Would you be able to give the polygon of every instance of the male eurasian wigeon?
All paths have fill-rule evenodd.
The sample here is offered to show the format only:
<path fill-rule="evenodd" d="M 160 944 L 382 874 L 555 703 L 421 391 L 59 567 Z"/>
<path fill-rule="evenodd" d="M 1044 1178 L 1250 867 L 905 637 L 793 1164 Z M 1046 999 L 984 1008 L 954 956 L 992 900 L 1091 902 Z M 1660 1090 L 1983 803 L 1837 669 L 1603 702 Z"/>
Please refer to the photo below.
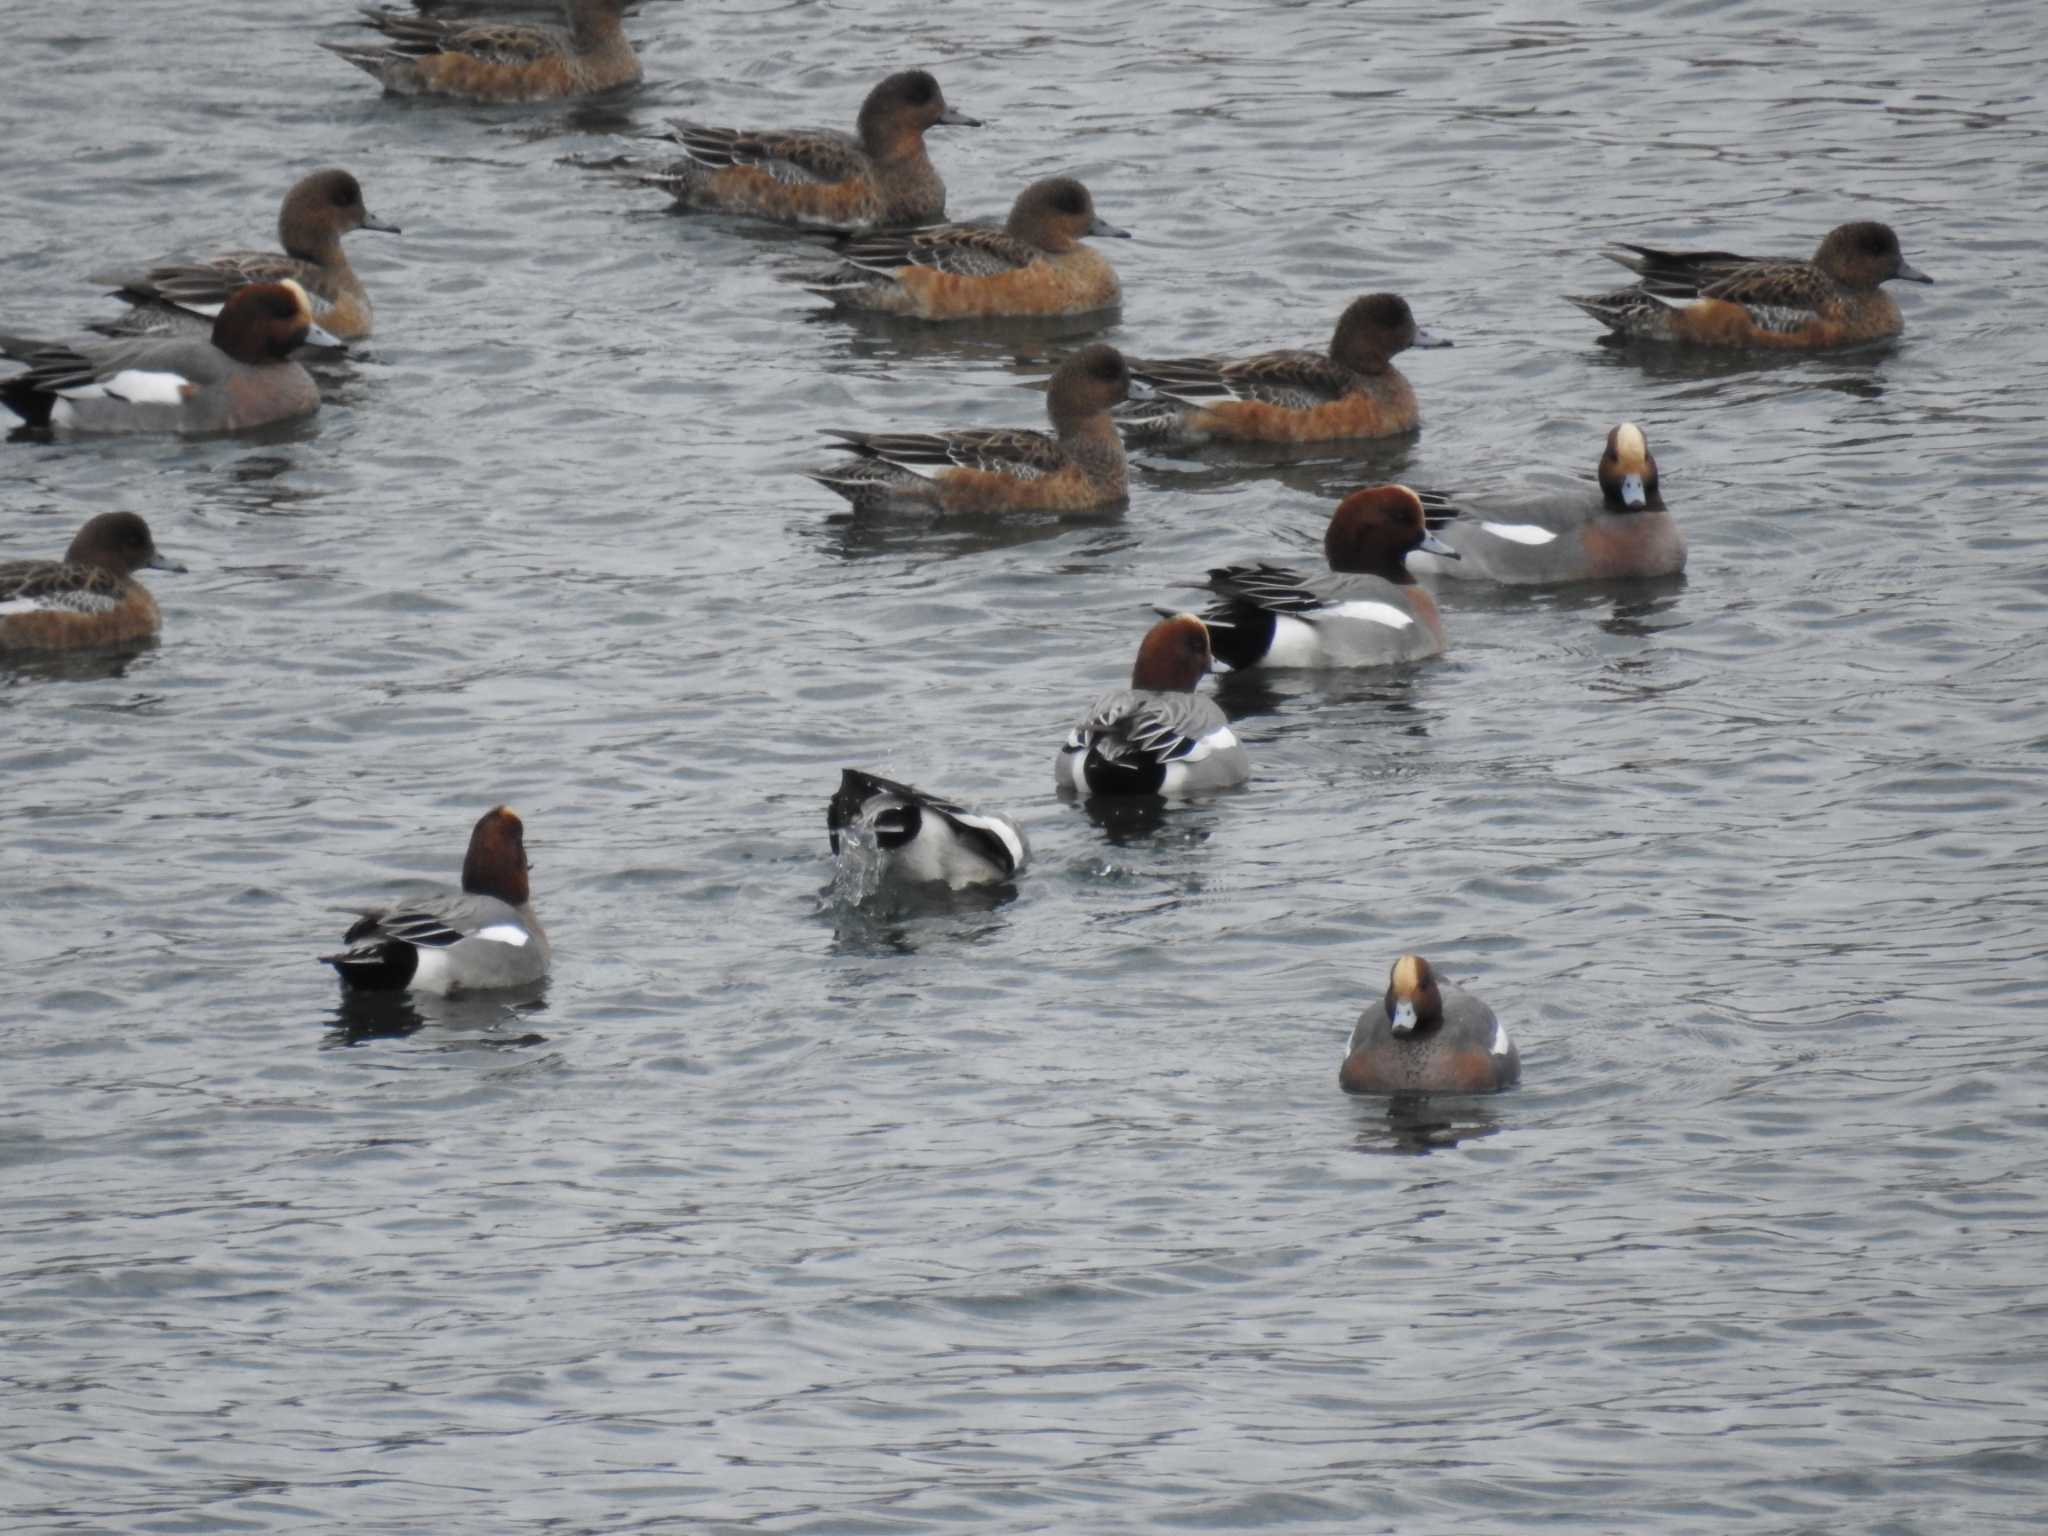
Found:
<path fill-rule="evenodd" d="M 151 594 L 132 575 L 145 567 L 181 573 L 185 568 L 160 554 L 145 519 L 131 512 L 108 512 L 92 517 L 78 532 L 61 560 L 0 560 L 0 649 L 78 649 L 124 644 L 152 637 L 160 626 L 159 608 Z"/>
<path fill-rule="evenodd" d="M 1120 352 L 1105 344 L 1093 344 L 1070 355 L 1052 375 L 1046 402 L 1056 435 L 1021 429 L 962 429 L 948 432 L 874 434 L 831 429 L 836 446 L 856 456 L 842 467 L 810 475 L 862 509 L 933 510 L 957 514 L 987 514 L 1017 511 L 1066 513 L 1122 507 L 1127 500 L 1127 466 L 1122 444 L 1109 412 L 1132 393 L 1132 381 Z"/>
<path fill-rule="evenodd" d="M 76 345 L 0 335 L 0 353 L 29 363 L 29 370 L 0 381 L 0 400 L 33 426 L 80 433 L 173 432 L 191 434 L 242 430 L 312 414 L 321 402 L 314 380 L 290 355 L 306 341 L 339 348 L 341 342 L 314 324 L 306 293 L 295 281 L 246 285 L 231 295 L 214 321 L 209 339 L 171 337 Z"/>
<path fill-rule="evenodd" d="M 568 27 L 515 22 L 433 18 L 386 9 L 363 8 L 363 23 L 390 38 L 389 45 L 321 44 L 379 80 L 388 92 L 409 95 L 442 95 L 486 102 L 534 102 L 597 94 L 640 82 L 642 68 L 621 23 L 625 0 L 564 0 Z"/>
<path fill-rule="evenodd" d="M 1593 296 L 1567 298 L 1621 338 L 1715 347 L 1758 347 L 1815 350 L 1860 344 L 1897 335 L 1903 327 L 1898 305 L 1879 286 L 1892 278 L 1927 284 L 1934 280 L 1905 261 L 1895 232 L 1883 222 L 1859 221 L 1838 226 L 1823 239 L 1811 260 L 1749 258 L 1722 251 L 1669 251 L 1623 243 L 1620 251 L 1602 253 L 1641 275 L 1636 286 Z"/>
<path fill-rule="evenodd" d="M 1448 564 L 1429 553 L 1416 553 L 1410 566 L 1425 574 L 1532 585 L 1670 576 L 1685 569 L 1687 541 L 1662 500 L 1656 464 L 1641 428 L 1625 421 L 1610 430 L 1596 471 L 1597 487 L 1541 495 L 1455 496 L 1449 508 L 1432 511 L 1431 523 L 1438 537 L 1460 558 Z"/>
<path fill-rule="evenodd" d="M 1011 818 L 971 811 L 901 783 L 847 767 L 828 807 L 828 837 L 835 856 L 857 843 L 876 851 L 887 874 L 902 881 L 943 883 L 954 888 L 1007 882 L 1023 868 L 1029 854 L 1021 832 Z"/>
<path fill-rule="evenodd" d="M 1390 360 L 1403 349 L 1445 347 L 1452 343 L 1419 328 L 1405 299 L 1383 292 L 1355 299 L 1341 315 L 1326 354 L 1307 350 L 1274 351 L 1240 359 L 1205 357 L 1131 361 L 1132 375 L 1156 386 L 1162 398 L 1119 412 L 1119 421 L 1134 443 L 1189 446 L 1215 441 L 1298 443 L 1395 435 L 1415 430 L 1421 420 L 1413 388 Z"/>
<path fill-rule="evenodd" d="M 931 223 L 945 218 L 945 187 L 925 152 L 924 131 L 936 125 L 981 126 L 978 120 L 949 106 L 934 76 L 915 69 L 888 76 L 870 91 L 859 112 L 856 137 L 828 130 L 739 130 L 674 119 L 670 136 L 686 155 L 660 172 L 636 178 L 670 192 L 681 206 L 755 216 L 780 222 L 850 231 Z"/>
<path fill-rule="evenodd" d="M 204 334 L 232 292 L 251 283 L 293 280 L 306 292 L 317 324 L 332 335 L 349 342 L 371 336 L 374 316 L 368 293 L 346 257 L 341 237 L 357 228 L 396 234 L 400 228 L 369 213 L 358 178 L 345 170 L 330 168 L 312 172 L 293 185 L 284 199 L 277 224 L 282 251 L 229 250 L 201 261 L 165 260 L 141 269 L 108 269 L 90 279 L 114 287 L 118 296 L 143 311 L 122 328 L 172 329 L 191 334 Z"/>
<path fill-rule="evenodd" d="M 531 985 L 546 977 L 551 955 L 550 943 L 531 906 L 528 863 L 520 817 L 501 804 L 475 823 L 463 865 L 460 890 L 440 888 L 407 898 L 388 908 L 366 910 L 344 935 L 345 951 L 319 957 L 335 969 L 345 987 L 361 990 L 410 990 L 435 993 Z"/>
<path fill-rule="evenodd" d="M 1129 238 L 1127 233 L 1098 217 L 1089 189 L 1071 177 L 1037 181 L 1019 195 L 1003 229 L 965 223 L 877 233 L 854 239 L 841 252 L 846 265 L 812 289 L 842 308 L 931 320 L 1080 315 L 1114 307 L 1121 299 L 1118 277 L 1105 256 L 1080 242 L 1087 237 Z"/>
<path fill-rule="evenodd" d="M 1248 759 L 1219 706 L 1210 698 L 1194 691 L 1212 661 L 1208 632 L 1202 620 L 1189 613 L 1163 618 L 1143 637 L 1128 688 L 1100 696 L 1060 749 L 1054 765 L 1057 787 L 1082 795 L 1190 795 L 1230 787 L 1249 778 Z"/>
<path fill-rule="evenodd" d="M 1490 1007 L 1454 983 L 1439 977 L 1426 959 L 1409 953 L 1394 962 L 1385 995 L 1364 1009 L 1351 1035 L 1339 1077 L 1343 1091 L 1359 1094 L 1426 1092 L 1468 1094 L 1490 1092 L 1513 1085 L 1520 1076 L 1519 1052 Z"/>
<path fill-rule="evenodd" d="M 1323 538 L 1328 571 L 1312 572 L 1266 562 L 1211 570 L 1204 586 L 1219 598 L 1204 614 L 1216 658 L 1231 667 L 1352 667 L 1412 661 L 1442 653 L 1446 642 L 1436 603 L 1405 566 L 1411 551 L 1425 551 L 1455 559 L 1457 554 L 1428 531 L 1422 500 L 1406 486 L 1384 485 L 1352 492 L 1335 508 Z"/>

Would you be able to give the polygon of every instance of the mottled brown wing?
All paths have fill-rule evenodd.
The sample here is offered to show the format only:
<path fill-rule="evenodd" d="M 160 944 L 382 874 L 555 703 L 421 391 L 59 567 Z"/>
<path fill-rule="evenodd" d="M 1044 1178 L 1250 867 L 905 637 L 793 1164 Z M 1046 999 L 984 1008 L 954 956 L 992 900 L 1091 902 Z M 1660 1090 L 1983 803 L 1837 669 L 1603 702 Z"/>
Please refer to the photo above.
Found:
<path fill-rule="evenodd" d="M 754 132 L 700 124 L 678 119 L 671 122 L 669 135 L 694 160 L 713 169 L 750 165 L 785 183 L 833 183 L 868 173 L 872 165 L 856 140 L 830 130 Z"/>
<path fill-rule="evenodd" d="M 951 275 L 978 277 L 996 276 L 1023 268 L 1041 257 L 1042 252 L 993 227 L 955 224 L 908 231 L 882 232 L 853 239 L 840 252 L 847 264 L 884 275 L 906 266 L 917 266 Z"/>
<path fill-rule="evenodd" d="M 555 29 L 519 23 L 446 20 L 381 9 L 363 9 L 364 22 L 391 39 L 396 51 L 417 58 L 441 52 L 458 52 L 497 62 L 522 63 L 563 53 L 566 35 Z"/>
<path fill-rule="evenodd" d="M 235 251 L 223 253 L 205 262 L 163 263 L 139 273 L 113 273 L 96 276 L 94 280 L 104 282 L 125 292 L 207 313 L 215 313 L 234 291 L 251 283 L 306 279 L 303 262 L 280 252 Z"/>
<path fill-rule="evenodd" d="M 120 605 L 127 595 L 122 579 L 98 567 L 47 561 L 0 561 L 0 612 L 66 611 L 90 614 L 109 612 Z"/>
<path fill-rule="evenodd" d="M 966 429 L 947 433 L 896 433 L 874 434 L 835 431 L 830 433 L 851 451 L 904 466 L 956 467 L 1003 473 L 1026 479 L 1041 478 L 1067 466 L 1056 440 L 1043 433 L 1024 429 Z"/>
<path fill-rule="evenodd" d="M 1807 262 L 1756 262 L 1735 269 L 1699 290 L 1701 297 L 1738 303 L 1747 307 L 1819 312 L 1834 299 L 1834 285 L 1818 268 Z"/>
<path fill-rule="evenodd" d="M 1153 384 L 1164 393 L 1183 400 L 1234 399 L 1297 409 L 1311 408 L 1342 397 L 1354 386 L 1354 376 L 1318 352 L 1292 350 L 1271 352 L 1233 361 L 1209 357 L 1134 361 L 1129 364 L 1133 376 Z"/>

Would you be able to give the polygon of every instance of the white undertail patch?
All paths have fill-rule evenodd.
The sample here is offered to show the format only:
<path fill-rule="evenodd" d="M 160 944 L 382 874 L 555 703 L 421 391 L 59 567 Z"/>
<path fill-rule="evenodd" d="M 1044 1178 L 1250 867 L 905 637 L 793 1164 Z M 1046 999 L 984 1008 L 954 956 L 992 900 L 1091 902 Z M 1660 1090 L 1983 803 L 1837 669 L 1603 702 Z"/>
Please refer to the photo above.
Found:
<path fill-rule="evenodd" d="M 1535 525 L 1483 522 L 1479 525 L 1483 531 L 1504 540 L 1530 546 L 1542 546 L 1555 541 L 1558 536 L 1555 532 Z"/>

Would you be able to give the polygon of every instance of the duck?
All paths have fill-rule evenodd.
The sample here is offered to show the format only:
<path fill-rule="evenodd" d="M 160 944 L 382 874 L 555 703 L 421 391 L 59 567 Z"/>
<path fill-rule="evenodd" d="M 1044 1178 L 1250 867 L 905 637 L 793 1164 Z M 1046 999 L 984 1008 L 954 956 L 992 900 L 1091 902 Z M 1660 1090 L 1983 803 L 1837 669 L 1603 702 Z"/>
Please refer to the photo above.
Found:
<path fill-rule="evenodd" d="M 1810 260 L 1746 257 L 1723 251 L 1675 251 L 1621 242 L 1605 255 L 1640 275 L 1635 287 L 1566 299 L 1606 326 L 1613 338 L 1709 347 L 1822 351 L 1896 337 L 1904 329 L 1900 309 L 1880 285 L 1892 279 L 1929 284 L 1934 279 L 1905 261 L 1896 232 L 1886 223 L 1865 220 L 1839 225 L 1824 237 Z"/>
<path fill-rule="evenodd" d="M 1095 701 L 1061 746 L 1054 763 L 1056 788 L 1077 795 L 1153 795 L 1169 798 L 1200 794 L 1235 786 L 1249 778 L 1249 759 L 1215 700 L 1194 691 L 1212 664 L 1210 637 L 1205 621 L 1190 612 L 1160 618 L 1141 640 L 1128 688 L 1107 693 Z"/>
<path fill-rule="evenodd" d="M 1130 238 L 1129 234 L 1098 216 L 1089 188 L 1070 176 L 1035 181 L 1018 196 L 1002 229 L 964 223 L 873 233 L 852 240 L 840 251 L 844 266 L 811 289 L 842 309 L 934 320 L 1083 315 L 1115 307 L 1121 300 L 1120 280 L 1107 258 L 1080 242 L 1089 237 Z"/>
<path fill-rule="evenodd" d="M 462 869 L 460 890 L 440 886 L 387 907 L 364 910 L 343 936 L 344 949 L 318 958 L 335 970 L 344 988 L 361 991 L 412 991 L 439 994 L 530 985 L 546 978 L 552 948 L 530 902 L 529 863 L 519 816 L 501 804 L 488 811 L 474 824 Z"/>
<path fill-rule="evenodd" d="M 1059 365 L 1048 386 L 1047 407 L 1055 434 L 1019 429 L 965 429 L 937 432 L 871 433 L 831 429 L 827 433 L 852 459 L 836 468 L 808 476 L 846 498 L 858 510 L 918 510 L 971 515 L 1023 512 L 1079 513 L 1123 507 L 1128 499 L 1127 462 L 1110 410 L 1129 397 L 1134 384 L 1121 353 L 1101 342 L 1077 350 Z"/>
<path fill-rule="evenodd" d="M 252 283 L 292 280 L 307 294 L 317 325 L 342 341 L 362 341 L 373 333 L 374 313 L 370 298 L 344 252 L 342 236 L 359 229 L 398 235 L 400 228 L 369 213 L 359 180 L 345 169 L 323 168 L 298 179 L 285 196 L 277 222 L 281 251 L 229 250 L 202 261 L 162 260 L 140 268 L 103 270 L 89 280 L 114 288 L 115 295 L 135 307 L 136 320 L 119 323 L 122 331 L 171 329 L 203 335 L 233 291 Z"/>
<path fill-rule="evenodd" d="M 1230 668 L 1341 668 L 1417 661 L 1442 653 L 1447 642 L 1435 600 L 1406 567 L 1407 556 L 1418 550 L 1456 561 L 1457 553 L 1427 529 L 1424 503 L 1415 491 L 1403 485 L 1380 485 L 1351 492 L 1334 509 L 1323 537 L 1327 571 L 1314 572 L 1269 562 L 1214 568 L 1200 585 L 1218 598 L 1203 614 L 1217 659 Z"/>
<path fill-rule="evenodd" d="M 1029 853 L 1022 833 L 1012 818 L 972 811 L 899 782 L 850 767 L 843 769 L 840 785 L 827 807 L 828 838 L 835 857 L 857 845 L 876 850 L 886 873 L 902 881 L 943 884 L 955 889 L 1008 882 L 1024 868 Z"/>
<path fill-rule="evenodd" d="M 313 414 L 321 402 L 314 380 L 290 354 L 306 342 L 338 348 L 343 343 L 314 323 L 307 293 L 296 281 L 252 283 L 234 291 L 214 320 L 209 338 L 149 338 L 75 345 L 0 334 L 0 354 L 28 363 L 27 371 L 0 380 L 0 400 L 32 427 L 87 434 L 167 432 L 190 434 L 239 431 Z"/>
<path fill-rule="evenodd" d="M 181 573 L 187 568 L 160 553 L 146 520 L 131 511 L 97 513 L 78 530 L 61 560 L 0 560 L 0 650 L 68 650 L 129 644 L 155 637 L 160 627 L 159 607 L 151 594 L 132 574 L 146 568 Z"/>
<path fill-rule="evenodd" d="M 322 46 L 380 81 L 387 93 L 444 96 L 480 102 L 524 103 L 597 95 L 641 82 L 641 64 L 622 27 L 625 0 L 563 0 L 568 27 L 509 21 L 476 21 L 458 17 L 444 19 L 379 8 L 362 8 L 362 23 L 389 38 L 389 46 L 322 42 Z"/>
<path fill-rule="evenodd" d="M 1385 994 L 1363 1010 L 1351 1034 L 1338 1079 L 1343 1090 L 1352 1094 L 1439 1093 L 1471 1094 L 1493 1092 L 1514 1085 L 1520 1077 L 1520 1053 L 1490 1007 L 1457 984 L 1439 976 L 1425 957 L 1406 953 L 1393 962 Z"/>
<path fill-rule="evenodd" d="M 658 172 L 635 176 L 636 181 L 667 190 L 681 207 L 746 215 L 794 225 L 855 232 L 877 227 L 931 224 L 945 218 L 946 187 L 925 152 L 924 133 L 933 126 L 981 126 L 981 121 L 949 105 L 936 79 L 924 69 L 893 73 L 874 86 L 861 105 L 854 136 L 827 130 L 743 130 L 672 119 L 667 137 L 684 149 L 684 157 Z"/>
<path fill-rule="evenodd" d="M 1431 509 L 1433 534 L 1454 552 L 1456 563 L 1447 563 L 1432 551 L 1411 555 L 1409 565 L 1425 575 L 1490 580 L 1513 585 L 1552 585 L 1591 581 L 1669 577 L 1684 571 L 1688 541 L 1662 500 L 1657 464 L 1641 427 L 1624 421 L 1609 431 L 1596 470 L 1596 486 L 1541 495 L 1513 494 L 1475 500 L 1456 497 Z"/>
<path fill-rule="evenodd" d="M 1157 398 L 1119 411 L 1119 423 L 1131 443 L 1183 448 L 1214 442 L 1306 443 L 1391 436 L 1415 431 L 1421 419 L 1412 385 L 1390 360 L 1407 349 L 1450 347 L 1451 341 L 1419 327 L 1406 300 L 1393 293 L 1374 293 L 1352 300 L 1340 317 L 1326 354 L 1308 350 L 1273 351 L 1234 360 L 1211 356 L 1131 361 L 1133 376 L 1156 387 Z"/>

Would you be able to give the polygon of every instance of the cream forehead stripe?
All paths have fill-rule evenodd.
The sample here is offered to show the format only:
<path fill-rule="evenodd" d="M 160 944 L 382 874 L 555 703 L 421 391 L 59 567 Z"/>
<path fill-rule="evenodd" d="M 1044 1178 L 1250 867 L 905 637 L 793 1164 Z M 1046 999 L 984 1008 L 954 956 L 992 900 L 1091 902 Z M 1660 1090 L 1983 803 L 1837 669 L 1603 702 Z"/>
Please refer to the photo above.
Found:
<path fill-rule="evenodd" d="M 1403 956 L 1397 962 L 1393 972 L 1392 987 L 1398 993 L 1411 993 L 1419 989 L 1421 982 L 1421 960 L 1415 956 Z"/>
<path fill-rule="evenodd" d="M 1615 437 L 1617 456 L 1624 460 L 1640 460 L 1646 457 L 1648 452 L 1645 437 L 1639 428 L 1632 423 L 1624 422 L 1617 427 Z"/>

